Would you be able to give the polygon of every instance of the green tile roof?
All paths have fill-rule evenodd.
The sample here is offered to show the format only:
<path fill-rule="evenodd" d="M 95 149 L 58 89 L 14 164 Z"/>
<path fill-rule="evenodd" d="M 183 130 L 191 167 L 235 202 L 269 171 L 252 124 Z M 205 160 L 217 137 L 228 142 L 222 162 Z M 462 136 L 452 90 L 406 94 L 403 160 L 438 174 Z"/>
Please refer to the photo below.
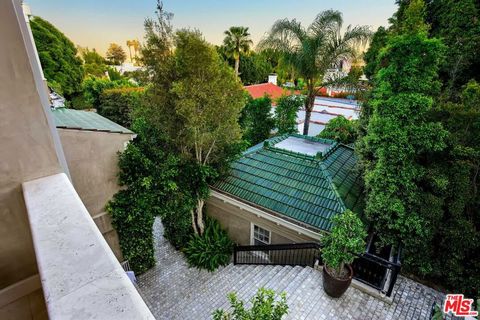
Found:
<path fill-rule="evenodd" d="M 310 156 L 276 148 L 275 144 L 290 136 L 282 136 L 269 139 L 266 143 L 257 145 L 247 150 L 242 157 L 232 164 L 230 173 L 215 184 L 213 188 L 219 191 L 233 196 L 239 199 L 276 213 L 299 224 L 318 230 L 330 231 L 331 225 L 331 217 L 342 212 L 351 205 L 356 209 L 361 201 L 355 198 L 362 193 L 357 188 L 358 176 L 351 177 L 356 160 L 352 148 L 337 144 L 332 141 L 317 139 L 318 142 L 331 144 L 331 148 L 323 153 L 323 157 L 315 156 Z M 346 202 L 342 198 L 342 194 L 346 195 Z M 299 135 L 293 135 L 297 137 L 304 137 Z"/>
<path fill-rule="evenodd" d="M 133 132 L 102 116 L 94 112 L 83 111 L 65 108 L 57 108 L 52 110 L 53 117 L 57 128 L 62 128 L 83 130 L 108 132 L 119 133 L 132 134 Z"/>
<path fill-rule="evenodd" d="M 352 145 L 339 145 L 335 148 L 332 148 L 324 157 L 323 162 L 336 187 L 337 190 L 347 208 L 363 216 L 364 205 L 363 190 L 363 180 L 360 172 L 356 166 L 357 162 L 357 158 Z"/>

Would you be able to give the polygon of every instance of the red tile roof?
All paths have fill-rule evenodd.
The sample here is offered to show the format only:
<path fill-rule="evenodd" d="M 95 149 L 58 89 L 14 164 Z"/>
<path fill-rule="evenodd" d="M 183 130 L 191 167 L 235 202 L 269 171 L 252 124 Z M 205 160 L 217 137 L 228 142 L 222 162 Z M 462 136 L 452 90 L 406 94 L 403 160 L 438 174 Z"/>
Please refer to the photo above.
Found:
<path fill-rule="evenodd" d="M 244 86 L 244 89 L 248 91 L 251 96 L 255 99 L 263 97 L 264 95 L 268 95 L 272 100 L 275 100 L 279 98 L 284 94 L 289 95 L 291 94 L 290 90 L 288 90 L 281 88 L 281 87 L 271 83 L 264 83 L 260 84 L 257 84 L 248 86 Z"/>

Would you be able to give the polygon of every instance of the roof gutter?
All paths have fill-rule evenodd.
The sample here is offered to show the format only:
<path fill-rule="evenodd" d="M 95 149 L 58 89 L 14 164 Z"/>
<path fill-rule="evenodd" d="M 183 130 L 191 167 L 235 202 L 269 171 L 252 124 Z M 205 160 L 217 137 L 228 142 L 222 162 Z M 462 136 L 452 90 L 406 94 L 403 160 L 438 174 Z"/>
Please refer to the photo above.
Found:
<path fill-rule="evenodd" d="M 232 195 L 227 195 L 216 190 L 212 187 L 210 187 L 211 191 L 211 195 L 218 199 L 222 200 L 223 202 L 228 203 L 241 209 L 252 213 L 260 217 L 294 231 L 314 239 L 320 239 L 321 235 L 328 232 L 318 229 L 313 230 L 313 228 L 299 225 L 298 223 L 294 223 L 279 217 L 278 214 L 267 212 L 257 207 L 235 199 Z"/>

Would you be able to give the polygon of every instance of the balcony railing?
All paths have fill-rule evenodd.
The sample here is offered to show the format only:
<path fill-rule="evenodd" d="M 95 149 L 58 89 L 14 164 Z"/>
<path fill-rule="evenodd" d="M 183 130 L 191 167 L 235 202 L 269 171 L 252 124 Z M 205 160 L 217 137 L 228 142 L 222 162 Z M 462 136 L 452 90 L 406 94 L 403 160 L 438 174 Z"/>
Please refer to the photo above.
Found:
<path fill-rule="evenodd" d="M 23 183 L 23 192 L 29 220 L 42 287 L 45 296 L 49 319 L 155 319 L 110 249 L 66 175 L 62 173 Z"/>

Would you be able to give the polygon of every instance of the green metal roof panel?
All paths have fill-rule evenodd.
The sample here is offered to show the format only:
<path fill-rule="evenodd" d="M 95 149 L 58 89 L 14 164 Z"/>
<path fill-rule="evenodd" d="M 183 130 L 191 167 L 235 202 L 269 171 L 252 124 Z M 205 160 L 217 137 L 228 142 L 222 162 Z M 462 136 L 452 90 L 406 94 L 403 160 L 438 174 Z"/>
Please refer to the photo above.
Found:
<path fill-rule="evenodd" d="M 346 207 L 359 214 L 363 214 L 364 205 L 363 192 L 363 186 L 361 174 L 356 167 L 357 159 L 353 147 L 345 145 L 338 145 L 337 147 L 332 149 L 325 156 L 323 162 L 336 187 L 346 206 Z"/>
<path fill-rule="evenodd" d="M 83 130 L 96 131 L 101 131 L 117 133 L 133 134 L 133 132 L 102 116 L 94 112 L 83 111 L 65 108 L 52 109 L 52 114 L 57 128 L 62 128 Z"/>

